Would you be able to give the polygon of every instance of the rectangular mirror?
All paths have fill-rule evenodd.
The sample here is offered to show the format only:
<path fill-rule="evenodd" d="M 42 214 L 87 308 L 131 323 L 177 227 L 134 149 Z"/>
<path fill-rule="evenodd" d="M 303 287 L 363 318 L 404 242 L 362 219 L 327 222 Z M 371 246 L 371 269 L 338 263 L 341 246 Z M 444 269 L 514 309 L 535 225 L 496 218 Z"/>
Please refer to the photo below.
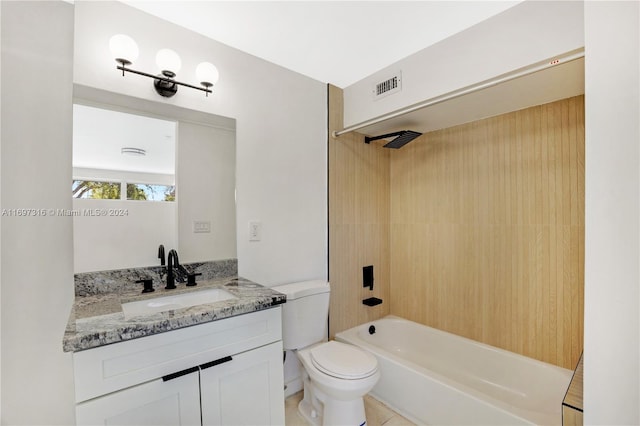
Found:
<path fill-rule="evenodd" d="M 73 161 L 73 181 L 72 185 L 74 234 L 74 269 L 75 273 L 159 265 L 158 248 L 161 243 L 167 251 L 177 248 L 182 263 L 207 261 L 236 258 L 235 169 L 235 120 L 171 105 L 144 100 L 77 85 L 74 89 Z"/>

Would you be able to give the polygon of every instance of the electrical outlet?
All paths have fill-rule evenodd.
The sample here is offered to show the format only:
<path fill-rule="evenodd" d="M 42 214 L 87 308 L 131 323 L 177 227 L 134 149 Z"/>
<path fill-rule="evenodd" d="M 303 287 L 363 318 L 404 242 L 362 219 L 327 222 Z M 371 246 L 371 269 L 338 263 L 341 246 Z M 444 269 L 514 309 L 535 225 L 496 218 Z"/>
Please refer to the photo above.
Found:
<path fill-rule="evenodd" d="M 193 221 L 193 232 L 196 233 L 210 233 L 211 231 L 211 222 L 209 221 Z"/>
<path fill-rule="evenodd" d="M 258 221 L 250 221 L 249 224 L 249 241 L 261 241 L 262 231 L 262 223 Z"/>

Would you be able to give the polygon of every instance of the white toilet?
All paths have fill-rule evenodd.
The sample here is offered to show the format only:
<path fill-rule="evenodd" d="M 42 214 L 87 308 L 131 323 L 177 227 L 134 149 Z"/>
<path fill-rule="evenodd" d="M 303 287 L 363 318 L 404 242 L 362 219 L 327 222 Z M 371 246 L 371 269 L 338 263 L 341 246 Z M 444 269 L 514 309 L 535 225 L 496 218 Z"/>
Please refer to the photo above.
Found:
<path fill-rule="evenodd" d="M 366 424 L 363 396 L 370 391 L 380 378 L 377 360 L 373 355 L 355 346 L 333 341 L 327 341 L 330 286 L 326 281 L 307 281 L 273 287 L 277 291 L 286 294 L 288 300 L 283 306 L 283 345 L 285 350 L 295 350 L 304 368 L 304 397 L 299 406 L 300 413 L 311 423 L 317 425 L 345 425 L 360 426 Z"/>

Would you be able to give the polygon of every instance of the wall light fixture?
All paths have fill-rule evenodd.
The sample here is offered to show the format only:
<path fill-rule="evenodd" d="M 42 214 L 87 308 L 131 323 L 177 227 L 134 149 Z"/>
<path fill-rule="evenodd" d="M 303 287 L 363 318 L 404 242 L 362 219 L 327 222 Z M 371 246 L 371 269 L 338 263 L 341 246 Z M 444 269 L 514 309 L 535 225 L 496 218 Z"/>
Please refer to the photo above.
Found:
<path fill-rule="evenodd" d="M 181 67 L 181 60 L 178 54 L 170 49 L 162 49 L 157 52 L 156 57 L 156 63 L 161 71 L 161 75 L 156 75 L 128 68 L 137 58 L 139 54 L 139 50 L 135 41 L 129 36 L 122 34 L 118 34 L 111 37 L 109 45 L 112 54 L 116 62 L 120 64 L 117 69 L 122 71 L 123 76 L 128 72 L 148 77 L 154 79 L 154 86 L 157 93 L 164 97 L 172 97 L 177 91 L 179 86 L 183 86 L 206 92 L 206 96 L 212 92 L 211 87 L 218 81 L 219 75 L 217 68 L 212 64 L 208 62 L 199 63 L 195 71 L 196 76 L 200 83 L 201 87 L 181 82 L 174 79 Z"/>

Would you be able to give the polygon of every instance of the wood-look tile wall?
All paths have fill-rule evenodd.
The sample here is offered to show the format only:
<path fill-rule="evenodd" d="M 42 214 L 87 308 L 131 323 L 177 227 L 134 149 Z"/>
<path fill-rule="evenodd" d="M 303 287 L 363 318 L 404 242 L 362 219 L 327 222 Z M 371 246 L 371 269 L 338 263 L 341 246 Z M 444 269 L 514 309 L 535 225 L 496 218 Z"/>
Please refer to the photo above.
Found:
<path fill-rule="evenodd" d="M 365 144 L 363 136 L 354 132 L 333 139 L 331 131 L 343 129 L 342 91 L 329 85 L 329 277 L 331 284 L 330 335 L 389 313 L 567 368 L 575 366 L 583 347 L 584 231 L 584 96 L 576 97 L 426 134 L 399 150 L 383 149 L 379 143 Z M 375 291 L 362 288 L 362 266 L 375 265 Z M 362 299 L 373 296 L 383 299 L 384 304 L 372 308 L 362 305 Z"/>
<path fill-rule="evenodd" d="M 363 136 L 356 133 L 349 133 L 336 138 L 331 137 L 332 132 L 343 128 L 342 90 L 329 85 L 329 94 L 329 279 L 331 286 L 330 319 L 329 324 L 331 338 L 338 332 L 389 314 L 390 299 L 389 290 L 389 221 L 389 176 L 390 170 L 389 151 L 374 145 L 365 145 Z M 372 291 L 362 286 L 362 266 L 374 265 L 374 287 Z M 383 304 L 373 307 L 364 306 L 361 301 L 369 297 L 377 297 L 383 300 Z"/>
<path fill-rule="evenodd" d="M 583 347 L 584 231 L 584 96 L 572 98 L 426 134 L 401 149 L 391 152 L 390 202 L 391 206 L 391 313 L 415 321 L 567 368 L 575 367 Z"/>

